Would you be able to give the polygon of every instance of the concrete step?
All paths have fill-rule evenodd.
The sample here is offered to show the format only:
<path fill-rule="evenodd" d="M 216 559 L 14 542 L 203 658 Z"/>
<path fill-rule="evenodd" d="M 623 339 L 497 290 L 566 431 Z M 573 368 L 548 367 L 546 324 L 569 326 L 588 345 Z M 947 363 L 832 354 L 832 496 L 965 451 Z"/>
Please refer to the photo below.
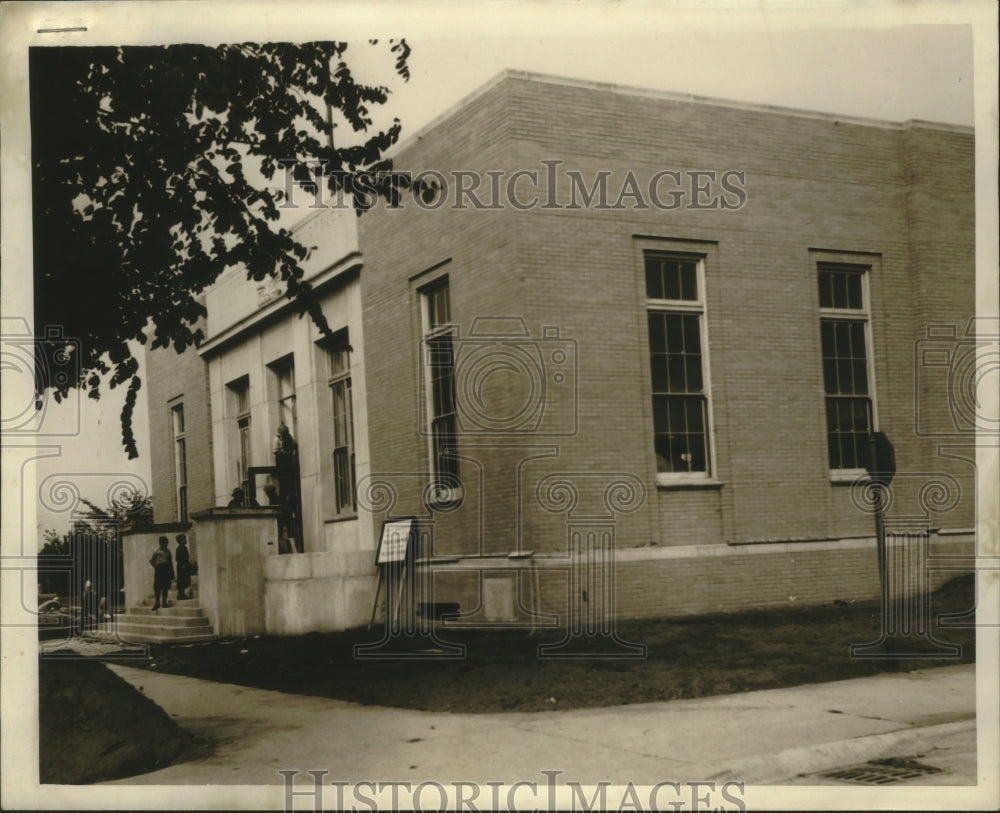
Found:
<path fill-rule="evenodd" d="M 154 613 L 151 606 L 140 606 L 128 608 L 125 614 L 158 617 L 187 617 L 204 616 L 204 611 L 196 601 L 182 601 L 165 608 L 161 608 Z"/>
<path fill-rule="evenodd" d="M 213 642 L 218 639 L 214 633 L 201 631 L 205 628 L 194 628 L 197 632 L 189 632 L 182 635 L 162 634 L 154 628 L 144 629 L 139 632 L 121 629 L 110 624 L 107 629 L 93 630 L 85 632 L 85 637 L 114 642 L 118 641 L 126 643 L 149 643 L 179 645 Z"/>
<path fill-rule="evenodd" d="M 219 639 L 215 634 L 192 635 L 181 637 L 160 636 L 144 633 L 140 635 L 130 635 L 128 634 L 119 636 L 120 640 L 129 643 L 169 644 L 176 645 L 213 642 Z"/>
<path fill-rule="evenodd" d="M 184 607 L 201 607 L 200 602 L 198 598 L 194 597 L 187 599 L 178 600 L 172 596 L 168 599 L 169 607 L 173 608 Z M 142 599 L 138 606 L 140 607 L 151 608 L 155 603 L 155 599 L 151 597 Z"/>
<path fill-rule="evenodd" d="M 135 626 L 174 627 L 178 628 L 210 626 L 210 620 L 204 616 L 159 616 L 159 614 L 137 615 L 124 614 L 119 616 L 114 620 L 119 624 L 127 624 Z"/>
<path fill-rule="evenodd" d="M 187 594 L 190 598 L 178 600 L 182 604 L 190 601 L 198 601 L 198 594 L 197 590 L 188 590 Z M 149 594 L 141 599 L 141 606 L 152 606 L 155 602 L 155 595 Z M 176 593 L 175 591 L 171 591 L 168 600 L 173 604 L 177 604 Z"/>
<path fill-rule="evenodd" d="M 119 621 L 110 628 L 121 637 L 130 636 L 141 636 L 144 640 L 154 636 L 168 640 L 176 640 L 180 638 L 187 638 L 191 636 L 215 635 L 207 620 L 205 624 L 194 626 L 184 626 L 136 624 Z"/>
<path fill-rule="evenodd" d="M 167 644 L 176 645 L 213 642 L 219 639 L 214 634 L 194 635 L 179 637 L 160 636 L 144 633 L 141 635 L 123 635 L 119 636 L 120 640 L 127 643 Z"/>

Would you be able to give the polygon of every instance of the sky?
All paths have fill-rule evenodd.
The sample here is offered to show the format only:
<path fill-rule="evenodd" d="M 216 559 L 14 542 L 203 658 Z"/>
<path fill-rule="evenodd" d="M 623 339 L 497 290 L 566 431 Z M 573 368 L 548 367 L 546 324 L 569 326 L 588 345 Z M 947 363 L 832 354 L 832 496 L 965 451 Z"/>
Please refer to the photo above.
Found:
<path fill-rule="evenodd" d="M 791 6 L 779 3 L 595 3 L 475 4 L 475 8 L 428 0 L 407 6 L 338 4 L 324 17 L 317 4 L 278 4 L 286 13 L 278 17 L 271 5 L 237 4 L 255 12 L 236 16 L 214 3 L 199 3 L 196 26 L 185 3 L 123 4 L 134 8 L 91 11 L 91 4 L 43 5 L 25 27 L 28 32 L 16 46 L 5 45 L 4 59 L 17 70 L 20 50 L 31 44 L 88 44 L 338 38 L 352 42 L 347 55 L 357 75 L 387 83 L 393 91 L 380 123 L 399 117 L 404 141 L 505 68 L 674 92 L 894 121 L 918 119 L 970 126 L 974 123 L 973 29 L 961 12 L 963 3 L 873 3 L 863 6 L 841 0 L 823 0 Z M 118 417 L 124 391 L 112 391 L 97 402 L 75 399 L 68 405 L 47 404 L 47 420 L 79 427 L 77 434 L 44 441 L 60 448 L 37 464 L 36 483 L 50 485 L 62 476 L 77 481 L 83 495 L 100 503 L 117 476 L 149 479 L 146 403 L 142 392 L 134 423 L 142 457 L 130 463 L 122 450 Z M 412 49 L 409 83 L 396 78 L 382 42 L 376 49 L 365 43 L 369 36 L 405 35 Z M 33 522 L 37 533 L 46 528 L 65 529 L 69 521 L 64 505 L 44 497 Z M 46 38 L 33 32 L 40 26 L 65 26 L 81 20 L 89 31 Z M 12 158 L 9 142 L 5 149 L 4 176 Z M 12 283 L 9 262 L 3 265 L 8 291 Z M 18 312 L 5 305 L 4 317 Z"/>
<path fill-rule="evenodd" d="M 645 88 L 897 121 L 913 118 L 973 125 L 971 29 L 955 26 L 903 26 L 875 32 L 849 28 L 815 31 L 716 32 L 653 33 L 629 37 L 609 46 L 607 38 L 592 36 L 521 38 L 496 37 L 483 40 L 436 38 L 413 41 L 412 79 L 396 91 L 397 113 L 404 124 L 404 137 L 506 67 Z"/>

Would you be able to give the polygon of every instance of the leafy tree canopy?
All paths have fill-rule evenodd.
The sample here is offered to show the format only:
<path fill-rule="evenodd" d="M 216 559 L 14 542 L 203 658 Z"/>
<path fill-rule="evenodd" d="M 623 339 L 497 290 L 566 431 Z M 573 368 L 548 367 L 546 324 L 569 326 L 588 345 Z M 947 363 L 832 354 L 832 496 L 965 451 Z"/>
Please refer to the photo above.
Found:
<path fill-rule="evenodd" d="M 129 491 L 112 498 L 105 508 L 85 498 L 79 498 L 83 507 L 75 512 L 69 531 L 60 536 L 56 530 L 48 529 L 43 532 L 43 545 L 41 553 L 66 553 L 74 538 L 82 536 L 91 536 L 110 543 L 119 539 L 120 530 L 127 528 L 152 524 L 153 518 L 153 498 L 137 491 Z"/>
<path fill-rule="evenodd" d="M 304 44 L 248 44 L 204 46 L 32 48 L 29 56 L 31 94 L 37 386 L 40 393 L 51 390 L 58 401 L 76 387 L 98 399 L 102 386 L 129 385 L 122 417 L 123 444 L 130 459 L 139 456 L 130 422 L 141 380 L 128 341 L 184 350 L 204 338 L 196 325 L 205 312 L 197 297 L 228 267 L 243 265 L 249 279 L 278 278 L 285 283 L 287 296 L 326 333 L 330 332 L 300 264 L 309 254 L 288 229 L 277 226 L 285 166 L 290 161 L 299 180 L 310 180 L 310 168 L 324 162 L 324 180 L 331 192 L 356 188 L 352 176 L 391 168 L 383 153 L 398 140 L 400 122 L 374 133 L 372 111 L 388 100 L 388 87 L 357 82 L 345 59 L 347 42 L 319 42 Z M 51 339 L 50 326 L 79 345 L 78 376 L 56 375 L 52 355 L 65 353 L 65 341 Z M 389 41 L 389 56 L 402 79 L 408 79 L 409 48 L 404 40 Z M 334 144 L 335 116 L 353 132 L 347 144 Z M 392 178 L 376 186 L 385 197 L 393 196 Z"/>

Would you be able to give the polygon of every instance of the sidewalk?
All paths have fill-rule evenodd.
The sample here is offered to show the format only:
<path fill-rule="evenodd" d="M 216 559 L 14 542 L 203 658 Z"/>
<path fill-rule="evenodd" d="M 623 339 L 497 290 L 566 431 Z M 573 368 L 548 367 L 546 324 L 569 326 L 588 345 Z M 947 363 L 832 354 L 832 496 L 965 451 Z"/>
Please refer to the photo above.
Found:
<path fill-rule="evenodd" d="M 308 770 L 328 771 L 325 782 L 399 781 L 478 782 L 544 781 L 541 771 L 561 771 L 560 781 L 652 784 L 666 780 L 737 780 L 752 784 L 776 784 L 808 773 L 889 756 L 904 756 L 929 750 L 940 740 L 969 737 L 975 730 L 975 666 L 962 665 L 789 688 L 660 703 L 539 713 L 473 714 L 437 713 L 358 705 L 341 701 L 246 688 L 108 664 L 110 668 L 162 706 L 183 728 L 214 743 L 213 753 L 162 770 L 106 784 L 123 785 L 283 785 L 279 770 L 299 770 L 298 782 L 313 783 Z"/>

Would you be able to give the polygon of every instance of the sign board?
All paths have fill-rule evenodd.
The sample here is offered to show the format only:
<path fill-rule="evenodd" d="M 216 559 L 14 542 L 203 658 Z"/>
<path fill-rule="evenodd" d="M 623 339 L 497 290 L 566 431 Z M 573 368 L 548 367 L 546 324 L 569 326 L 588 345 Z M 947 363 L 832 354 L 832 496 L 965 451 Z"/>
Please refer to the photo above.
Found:
<path fill-rule="evenodd" d="M 893 445 L 884 432 L 876 432 L 871 435 L 870 443 L 871 453 L 871 460 L 868 472 L 873 481 L 887 487 L 890 484 L 896 472 L 896 464 Z"/>
<path fill-rule="evenodd" d="M 415 529 L 416 522 L 415 518 L 405 518 L 407 519 L 387 520 L 383 523 L 377 554 L 376 565 L 405 561 L 407 557 L 409 543 Z"/>

